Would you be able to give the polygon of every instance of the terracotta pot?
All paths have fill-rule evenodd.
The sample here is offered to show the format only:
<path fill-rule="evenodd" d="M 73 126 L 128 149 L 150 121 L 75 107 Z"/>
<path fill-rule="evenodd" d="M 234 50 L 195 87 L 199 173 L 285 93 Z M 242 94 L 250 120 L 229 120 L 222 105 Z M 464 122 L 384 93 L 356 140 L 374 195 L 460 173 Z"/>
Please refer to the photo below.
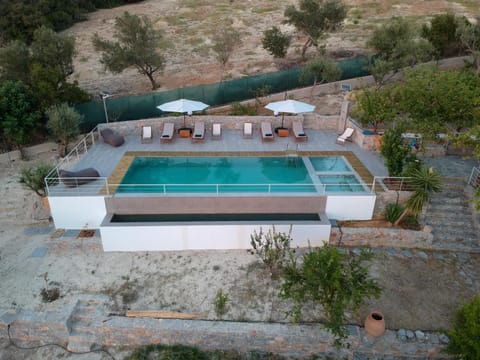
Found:
<path fill-rule="evenodd" d="M 384 317 L 382 313 L 378 311 L 374 311 L 369 314 L 365 320 L 365 329 L 368 335 L 374 337 L 378 337 L 384 334 L 385 330 L 385 321 Z"/>

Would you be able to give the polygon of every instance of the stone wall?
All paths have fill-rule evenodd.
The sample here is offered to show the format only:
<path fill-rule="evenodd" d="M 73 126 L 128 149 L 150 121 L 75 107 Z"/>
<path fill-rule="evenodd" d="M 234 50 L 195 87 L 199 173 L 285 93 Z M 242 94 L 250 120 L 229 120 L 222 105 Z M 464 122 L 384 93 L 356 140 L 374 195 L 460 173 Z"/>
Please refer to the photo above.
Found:
<path fill-rule="evenodd" d="M 386 206 L 389 204 L 394 203 L 398 201 L 399 204 L 404 204 L 406 200 L 411 196 L 411 192 L 407 191 L 394 191 L 391 190 L 387 191 L 378 192 L 374 209 L 373 218 L 384 218 Z"/>
<path fill-rule="evenodd" d="M 393 228 L 375 228 L 333 227 L 331 232 L 330 243 L 335 245 L 352 246 L 387 247 L 426 248 L 430 248 L 433 240 L 432 230 L 429 226 L 425 226 L 423 230 L 419 231 Z"/>

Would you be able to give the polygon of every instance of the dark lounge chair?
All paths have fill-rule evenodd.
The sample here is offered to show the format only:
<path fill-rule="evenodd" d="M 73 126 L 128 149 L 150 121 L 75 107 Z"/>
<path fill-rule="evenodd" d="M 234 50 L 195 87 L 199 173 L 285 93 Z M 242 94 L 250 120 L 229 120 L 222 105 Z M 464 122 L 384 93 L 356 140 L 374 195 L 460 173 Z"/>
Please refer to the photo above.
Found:
<path fill-rule="evenodd" d="M 60 180 L 68 187 L 76 187 L 96 180 L 100 175 L 96 169 L 92 168 L 87 168 L 77 171 L 72 171 L 60 170 L 59 172 Z"/>
<path fill-rule="evenodd" d="M 100 133 L 105 143 L 107 143 L 115 147 L 121 146 L 124 142 L 125 141 L 124 137 L 120 135 L 111 129 L 107 128 L 102 130 L 101 129 Z"/>

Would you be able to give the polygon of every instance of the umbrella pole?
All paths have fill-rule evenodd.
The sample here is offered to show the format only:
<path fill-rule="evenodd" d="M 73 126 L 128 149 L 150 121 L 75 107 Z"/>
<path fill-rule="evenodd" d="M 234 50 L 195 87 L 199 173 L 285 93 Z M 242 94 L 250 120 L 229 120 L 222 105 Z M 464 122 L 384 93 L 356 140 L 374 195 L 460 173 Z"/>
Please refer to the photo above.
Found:
<path fill-rule="evenodd" d="M 281 126 L 283 129 L 284 125 L 284 114 L 286 113 L 282 113 L 282 126 Z"/>
<path fill-rule="evenodd" d="M 182 127 L 186 128 L 186 123 L 185 112 L 184 114 L 184 126 Z"/>

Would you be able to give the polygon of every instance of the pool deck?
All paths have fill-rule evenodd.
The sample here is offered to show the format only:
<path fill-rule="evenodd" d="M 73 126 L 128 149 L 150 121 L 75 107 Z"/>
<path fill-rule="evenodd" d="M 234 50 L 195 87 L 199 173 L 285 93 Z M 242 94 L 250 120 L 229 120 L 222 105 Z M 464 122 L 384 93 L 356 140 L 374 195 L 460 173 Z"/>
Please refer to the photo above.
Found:
<path fill-rule="evenodd" d="M 241 155 L 256 152 L 265 153 L 280 152 L 295 149 L 301 153 L 316 152 L 332 152 L 333 156 L 337 152 L 351 152 L 358 158 L 373 176 L 387 176 L 388 174 L 382 160 L 377 153 L 363 149 L 355 143 L 348 142 L 343 145 L 336 144 L 337 133 L 333 131 L 320 131 L 307 129 L 308 141 L 296 143 L 292 136 L 285 138 L 277 137 L 271 142 L 263 142 L 259 133 L 254 133 L 253 139 L 244 139 L 240 130 L 231 130 L 227 129 L 222 131 L 221 139 L 212 140 L 210 134 L 206 134 L 205 141 L 199 142 L 192 142 L 190 138 L 185 139 L 176 136 L 172 143 L 160 143 L 159 136 L 153 138 L 153 142 L 148 144 L 142 144 L 140 136 L 126 136 L 124 145 L 116 148 L 104 143 L 101 138 L 72 166 L 72 170 L 77 170 L 89 167 L 95 168 L 102 177 L 110 177 L 121 160 L 127 152 L 154 152 L 158 155 L 170 156 L 176 152 L 194 156 L 198 153 L 218 153 L 233 152 Z"/>

